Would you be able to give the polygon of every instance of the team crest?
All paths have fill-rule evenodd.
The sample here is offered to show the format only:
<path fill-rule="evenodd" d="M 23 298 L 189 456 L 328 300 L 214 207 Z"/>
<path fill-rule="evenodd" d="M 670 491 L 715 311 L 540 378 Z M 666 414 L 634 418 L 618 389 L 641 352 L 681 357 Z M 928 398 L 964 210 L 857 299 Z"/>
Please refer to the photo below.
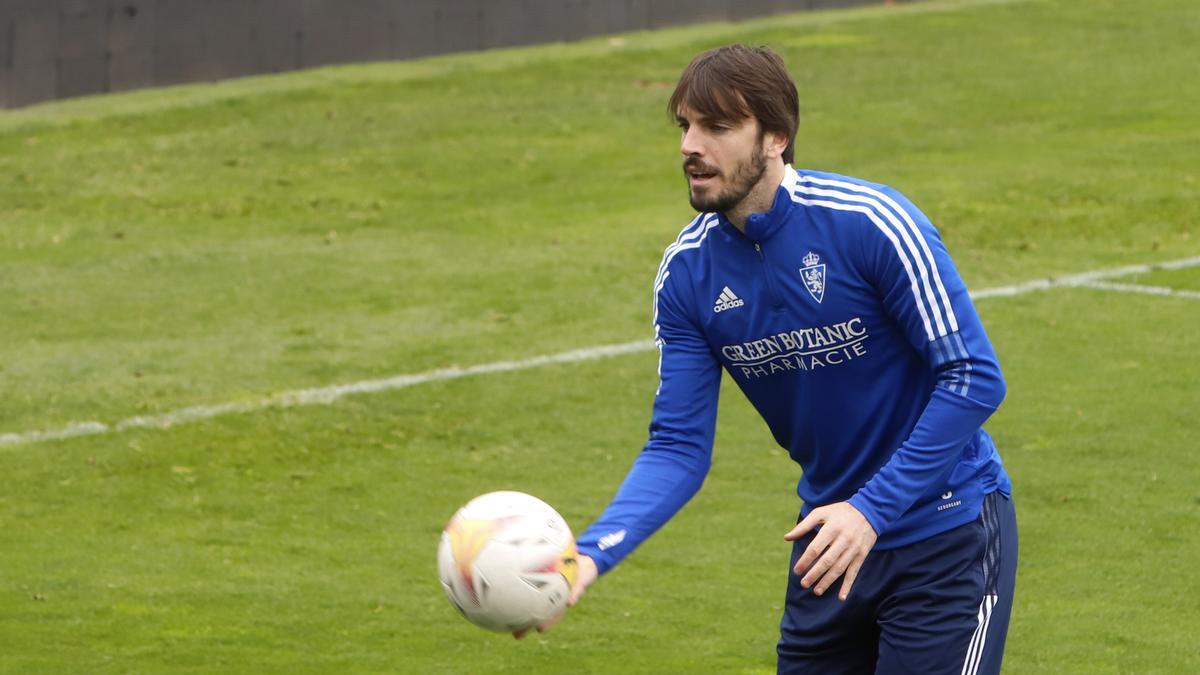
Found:
<path fill-rule="evenodd" d="M 810 251 L 802 259 L 805 265 L 799 271 L 805 286 L 811 295 L 818 303 L 822 302 L 826 284 L 826 264 L 818 264 L 820 260 L 819 256 Z"/>

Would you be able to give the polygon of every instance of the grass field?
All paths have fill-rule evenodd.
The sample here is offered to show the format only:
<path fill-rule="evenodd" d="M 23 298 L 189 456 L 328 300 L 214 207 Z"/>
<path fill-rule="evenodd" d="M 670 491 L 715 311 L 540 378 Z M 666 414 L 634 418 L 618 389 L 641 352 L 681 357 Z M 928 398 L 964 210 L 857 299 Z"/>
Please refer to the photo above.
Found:
<path fill-rule="evenodd" d="M 651 282 L 663 248 L 690 218 L 665 101 L 680 70 L 697 50 L 737 40 L 770 45 L 784 53 L 802 92 L 797 164 L 886 182 L 904 191 L 937 222 L 972 290 L 1200 255 L 1199 5 L 1190 0 L 993 2 L 962 0 L 811 14 L 509 51 L 324 70 L 51 104 L 0 114 L 0 673 L 19 673 L 613 673 L 772 673 L 798 472 L 733 387 L 723 397 L 713 471 L 696 500 L 606 579 L 551 633 L 518 642 L 468 626 L 444 599 L 435 576 L 436 539 L 448 516 L 471 496 L 494 489 L 524 489 L 556 505 L 578 531 L 601 511 L 641 446 L 656 378 L 653 351 L 430 382 L 308 406 L 278 405 L 163 427 L 118 427 L 137 415 L 161 421 L 189 406 L 244 404 L 303 389 L 649 339 Z M 1008 378 L 1009 399 L 988 425 L 1015 480 L 1022 555 L 1005 669 L 1013 673 L 1200 673 L 1200 420 L 1200 266 L 1115 276 L 1107 282 L 1174 289 L 1164 296 L 1075 284 L 977 301 Z M 45 440 L 29 435 L 88 422 L 100 433 Z"/>

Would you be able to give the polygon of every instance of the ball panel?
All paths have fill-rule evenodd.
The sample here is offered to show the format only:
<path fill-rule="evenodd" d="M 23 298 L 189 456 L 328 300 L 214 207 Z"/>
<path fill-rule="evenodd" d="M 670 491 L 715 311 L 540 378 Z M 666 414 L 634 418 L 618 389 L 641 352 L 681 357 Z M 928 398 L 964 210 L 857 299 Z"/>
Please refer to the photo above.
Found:
<path fill-rule="evenodd" d="M 451 554 L 459 577 L 464 581 L 463 586 L 469 595 L 472 604 L 480 605 L 478 584 L 475 578 L 474 564 L 479 555 L 497 533 L 518 517 L 508 516 L 495 519 L 465 518 L 460 513 L 452 519 L 446 529 L 450 544 Z"/>
<path fill-rule="evenodd" d="M 439 578 L 449 601 L 470 621 L 486 629 L 505 632 L 530 628 L 551 618 L 564 609 L 575 575 L 577 555 L 574 539 L 566 522 L 552 507 L 537 498 L 518 492 L 497 492 L 483 495 L 472 500 L 455 514 L 444 531 L 438 553 Z"/>

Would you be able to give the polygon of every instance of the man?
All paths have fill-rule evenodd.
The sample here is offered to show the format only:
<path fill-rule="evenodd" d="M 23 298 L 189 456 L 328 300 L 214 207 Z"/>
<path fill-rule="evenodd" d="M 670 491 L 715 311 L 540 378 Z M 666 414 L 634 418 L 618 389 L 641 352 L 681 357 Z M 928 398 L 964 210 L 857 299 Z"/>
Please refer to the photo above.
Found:
<path fill-rule="evenodd" d="M 980 428 L 1006 395 L 995 355 L 958 273 L 933 225 L 906 198 L 886 186 L 791 166 L 798 113 L 797 91 L 780 57 L 767 49 L 735 45 L 700 53 L 685 70 L 668 104 L 682 131 L 681 149 L 691 204 L 700 214 L 667 249 L 654 283 L 654 325 L 660 376 L 648 442 L 607 510 L 579 539 L 580 571 L 570 603 L 670 518 L 698 490 L 709 467 L 722 368 L 729 373 L 803 471 L 797 490 L 804 503 L 800 521 L 784 538 L 795 543 L 777 654 L 780 673 L 998 673 L 1012 601 L 1016 563 L 1016 527 L 1010 484 L 990 436 Z"/>

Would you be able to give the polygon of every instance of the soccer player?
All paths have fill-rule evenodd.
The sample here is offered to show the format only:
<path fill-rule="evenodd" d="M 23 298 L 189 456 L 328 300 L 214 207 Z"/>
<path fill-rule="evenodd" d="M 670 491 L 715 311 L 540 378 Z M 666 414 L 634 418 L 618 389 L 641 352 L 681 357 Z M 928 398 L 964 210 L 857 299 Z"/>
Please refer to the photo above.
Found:
<path fill-rule="evenodd" d="M 681 152 L 691 206 L 700 213 L 667 248 L 654 281 L 654 334 L 660 352 L 658 389 L 647 443 L 604 514 L 579 537 L 580 567 L 570 604 L 676 513 L 698 490 L 710 466 L 721 371 L 727 371 L 803 471 L 797 490 L 803 502 L 797 526 L 783 536 L 794 544 L 777 654 L 780 673 L 998 673 L 1013 599 L 1017 550 L 1016 523 L 1010 485 L 992 439 L 980 427 L 1004 399 L 1005 387 L 996 357 L 961 279 L 935 227 L 907 198 L 885 185 L 791 166 L 798 115 L 798 94 L 781 58 L 768 49 L 734 45 L 701 53 L 686 67 L 668 105 L 682 131 Z"/>

